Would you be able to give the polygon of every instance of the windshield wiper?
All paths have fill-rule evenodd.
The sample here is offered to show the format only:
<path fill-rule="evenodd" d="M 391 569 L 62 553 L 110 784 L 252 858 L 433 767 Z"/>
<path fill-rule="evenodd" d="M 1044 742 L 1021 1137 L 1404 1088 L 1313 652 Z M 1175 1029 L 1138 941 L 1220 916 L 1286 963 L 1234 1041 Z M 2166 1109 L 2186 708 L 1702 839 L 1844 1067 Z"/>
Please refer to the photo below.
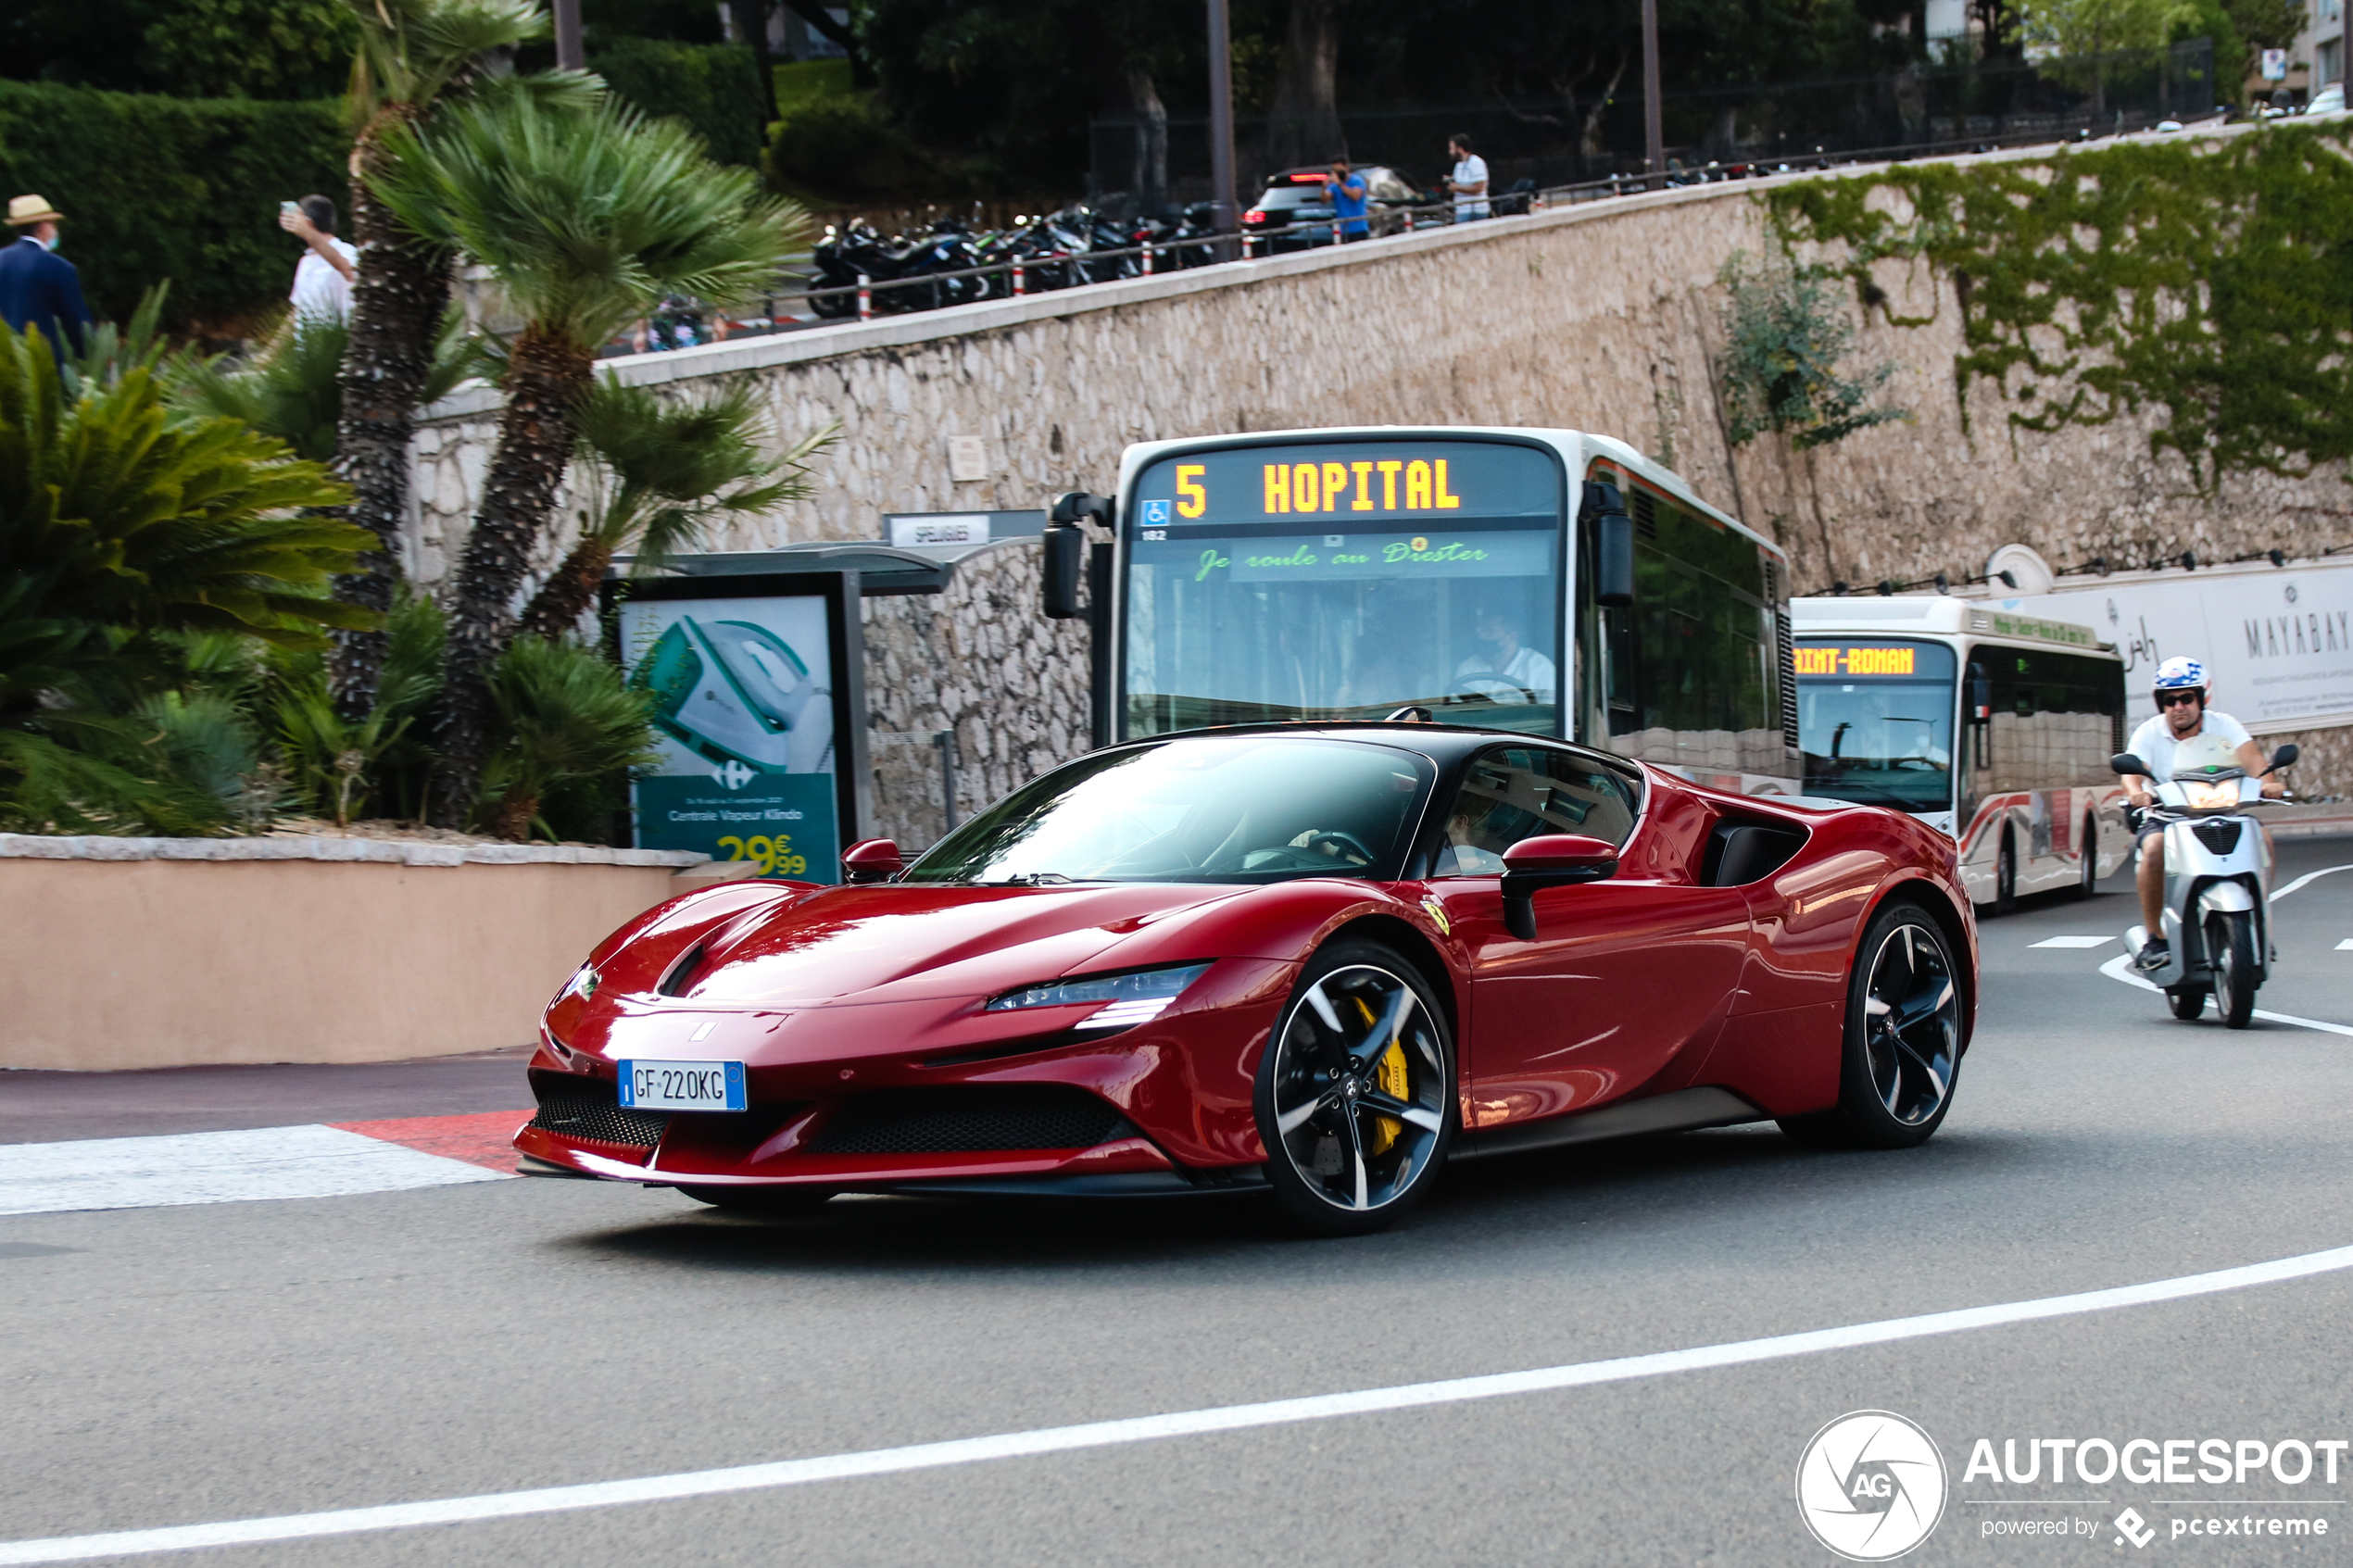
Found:
<path fill-rule="evenodd" d="M 1069 884 L 1076 880 L 1063 873 L 1044 872 L 1017 873 L 995 882 L 978 882 L 975 885 L 1033 886 Z"/>

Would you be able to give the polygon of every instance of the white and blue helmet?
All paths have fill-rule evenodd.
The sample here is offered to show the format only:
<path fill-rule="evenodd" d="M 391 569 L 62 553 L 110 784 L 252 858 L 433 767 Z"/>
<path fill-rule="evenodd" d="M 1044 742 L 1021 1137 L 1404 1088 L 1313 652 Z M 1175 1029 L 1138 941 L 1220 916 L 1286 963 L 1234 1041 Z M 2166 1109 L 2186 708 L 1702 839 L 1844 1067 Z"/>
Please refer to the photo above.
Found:
<path fill-rule="evenodd" d="M 2157 672 L 2153 685 L 2156 693 L 2189 689 L 2197 690 L 2202 698 L 2208 684 L 2207 668 L 2198 660 L 2185 657 L 2174 657 L 2162 661 Z"/>

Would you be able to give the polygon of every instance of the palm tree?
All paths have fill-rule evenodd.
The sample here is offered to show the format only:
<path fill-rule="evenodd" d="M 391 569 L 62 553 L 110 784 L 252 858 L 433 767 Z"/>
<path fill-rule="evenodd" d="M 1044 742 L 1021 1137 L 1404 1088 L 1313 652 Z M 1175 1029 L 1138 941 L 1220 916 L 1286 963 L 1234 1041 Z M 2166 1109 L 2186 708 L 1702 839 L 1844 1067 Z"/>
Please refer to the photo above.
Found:
<path fill-rule="evenodd" d="M 587 470 L 591 501 L 578 541 L 522 612 L 521 631 L 550 641 L 563 636 L 594 603 L 597 590 L 616 553 L 629 551 L 639 567 L 657 565 L 667 556 L 700 542 L 707 528 L 736 517 L 751 516 L 808 495 L 811 461 L 834 439 L 831 429 L 811 434 L 781 453 L 770 449 L 755 387 L 742 381 L 699 402 L 679 402 L 609 377 L 599 378 L 576 409 L 578 470 Z"/>
<path fill-rule="evenodd" d="M 350 192 L 352 238 L 361 253 L 346 353 L 338 434 L 340 470 L 354 489 L 349 516 L 376 538 L 359 571 L 339 584 L 339 597 L 383 616 L 392 606 L 399 575 L 397 542 L 409 494 L 410 437 L 431 371 L 435 333 L 449 301 L 448 258 L 443 247 L 420 241 L 413 231 L 374 198 L 373 186 L 393 163 L 389 139 L 423 120 L 445 95 L 465 92 L 489 58 L 544 31 L 547 19 L 535 0 L 346 0 L 361 29 L 349 95 L 357 130 Z M 338 705 L 354 721 L 369 710 L 386 650 L 384 633 L 374 630 L 344 635 L 333 669 Z"/>
<path fill-rule="evenodd" d="M 425 126 L 402 129 L 386 139 L 395 161 L 374 181 L 378 195 L 409 228 L 490 266 L 524 325 L 510 345 L 501 431 L 451 599 L 450 640 L 437 739 L 442 754 L 432 820 L 460 826 L 478 791 L 491 713 L 484 676 L 513 633 L 512 604 L 573 450 L 575 409 L 593 382 L 596 348 L 671 292 L 725 306 L 758 293 L 806 228 L 799 207 L 760 193 L 756 172 L 711 164 L 698 137 L 675 120 L 651 120 L 610 100 L 580 112 L 517 94 L 485 94 Z"/>

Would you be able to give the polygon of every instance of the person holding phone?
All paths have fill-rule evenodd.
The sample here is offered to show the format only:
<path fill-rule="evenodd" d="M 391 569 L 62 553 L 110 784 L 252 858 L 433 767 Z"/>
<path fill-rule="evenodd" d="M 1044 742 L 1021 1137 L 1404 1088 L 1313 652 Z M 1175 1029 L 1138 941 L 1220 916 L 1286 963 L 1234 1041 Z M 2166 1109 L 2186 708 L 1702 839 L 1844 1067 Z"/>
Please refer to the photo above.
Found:
<path fill-rule="evenodd" d="M 1368 187 L 1364 176 L 1353 173 L 1348 158 L 1340 157 L 1333 158 L 1324 183 L 1325 198 L 1332 207 L 1340 228 L 1341 243 L 1353 243 L 1370 238 L 1367 219 Z"/>
<path fill-rule="evenodd" d="M 315 194 L 280 204 L 279 225 L 303 240 L 309 248 L 298 262 L 290 296 L 297 320 L 347 321 L 351 311 L 351 287 L 357 277 L 359 255 L 355 247 L 334 236 L 338 214 L 333 201 L 323 195 Z"/>

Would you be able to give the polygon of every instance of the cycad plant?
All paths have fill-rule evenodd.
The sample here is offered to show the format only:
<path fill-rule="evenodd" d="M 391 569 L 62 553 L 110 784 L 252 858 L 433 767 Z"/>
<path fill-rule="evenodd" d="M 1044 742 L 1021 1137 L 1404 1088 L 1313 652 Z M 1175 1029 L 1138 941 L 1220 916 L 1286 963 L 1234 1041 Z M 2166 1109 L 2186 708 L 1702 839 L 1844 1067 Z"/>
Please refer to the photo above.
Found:
<path fill-rule="evenodd" d="M 450 601 L 450 643 L 436 739 L 443 754 L 431 818 L 443 826 L 461 826 L 480 787 L 491 715 L 486 673 L 513 633 L 512 604 L 574 447 L 574 413 L 592 383 L 597 347 L 669 293 L 687 294 L 723 307 L 763 288 L 805 226 L 799 208 L 761 194 L 754 171 L 712 164 L 694 132 L 673 120 L 650 120 L 611 100 L 583 112 L 518 93 L 482 94 L 422 127 L 399 130 L 386 139 L 395 162 L 373 181 L 377 194 L 412 229 L 491 267 L 525 326 L 510 345 L 500 435 Z"/>
<path fill-rule="evenodd" d="M 350 327 L 342 320 L 316 315 L 291 316 L 253 361 L 245 362 L 228 355 L 187 358 L 173 375 L 172 402 L 194 411 L 238 420 L 285 443 L 298 456 L 328 464 L 337 454 L 342 409 L 341 370 L 350 339 Z M 419 406 L 429 406 L 452 390 L 475 368 L 474 342 L 468 333 L 461 309 L 448 308 L 434 339 L 427 375 L 418 393 Z"/>
<path fill-rule="evenodd" d="M 422 805 L 422 780 L 431 754 L 415 731 L 439 689 L 445 631 L 443 615 L 429 597 L 413 594 L 394 606 L 387 630 L 387 657 L 380 673 L 375 703 L 362 720 L 349 721 L 337 711 L 323 660 L 313 653 L 282 657 L 267 704 L 281 755 L 292 782 L 315 809 L 342 828 L 407 784 L 410 811 Z"/>
<path fill-rule="evenodd" d="M 360 29 L 349 94 L 356 132 L 350 195 L 351 235 L 361 254 L 343 366 L 339 434 L 340 470 L 354 488 L 349 516 L 375 538 L 361 571 L 341 583 L 339 596 L 381 615 L 393 604 L 398 573 L 396 548 L 410 481 L 409 450 L 416 410 L 424 400 L 437 330 L 449 302 L 448 254 L 444 246 L 425 241 L 375 197 L 374 185 L 396 158 L 390 142 L 429 117 L 446 97 L 463 97 L 516 44 L 542 34 L 547 19 L 535 0 L 346 0 Z M 381 631 L 343 636 L 333 670 L 339 703 L 349 717 L 368 710 L 387 646 Z M 594 80 L 576 76 L 560 80 L 584 94 Z"/>
<path fill-rule="evenodd" d="M 598 587 L 616 554 L 631 553 L 639 567 L 658 565 L 671 554 L 700 544 L 711 528 L 807 496 L 812 461 L 834 438 L 831 429 L 812 433 L 783 451 L 774 450 L 755 386 L 740 381 L 698 401 L 670 400 L 650 390 L 602 376 L 576 408 L 576 480 L 585 475 L 587 499 L 579 539 L 523 611 L 521 630 L 542 638 L 560 638 L 594 604 Z"/>
<path fill-rule="evenodd" d="M 627 685 L 623 670 L 597 651 L 578 644 L 519 637 L 490 669 L 487 687 L 497 742 L 487 759 L 484 781 L 492 834 L 516 842 L 527 838 L 549 791 L 566 783 L 613 776 L 655 761 L 648 692 Z"/>

